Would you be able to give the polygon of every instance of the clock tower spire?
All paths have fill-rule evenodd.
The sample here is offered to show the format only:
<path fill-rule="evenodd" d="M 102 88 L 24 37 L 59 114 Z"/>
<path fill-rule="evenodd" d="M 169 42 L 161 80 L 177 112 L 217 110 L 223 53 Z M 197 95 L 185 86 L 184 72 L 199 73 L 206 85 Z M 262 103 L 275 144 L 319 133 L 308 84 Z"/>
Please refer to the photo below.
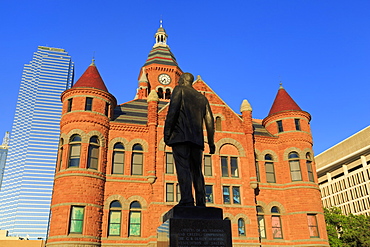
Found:
<path fill-rule="evenodd" d="M 172 91 L 177 84 L 178 79 L 183 72 L 178 65 L 176 59 L 170 50 L 169 46 L 167 44 L 167 40 L 168 36 L 165 30 L 162 25 L 162 19 L 160 22 L 160 26 L 155 34 L 155 43 L 152 49 L 149 54 L 147 59 L 144 65 L 141 69 L 139 76 L 139 83 L 136 98 L 142 99 L 146 99 L 151 91 L 151 90 L 155 90 L 158 95 L 159 100 L 169 100 L 171 96 Z"/>

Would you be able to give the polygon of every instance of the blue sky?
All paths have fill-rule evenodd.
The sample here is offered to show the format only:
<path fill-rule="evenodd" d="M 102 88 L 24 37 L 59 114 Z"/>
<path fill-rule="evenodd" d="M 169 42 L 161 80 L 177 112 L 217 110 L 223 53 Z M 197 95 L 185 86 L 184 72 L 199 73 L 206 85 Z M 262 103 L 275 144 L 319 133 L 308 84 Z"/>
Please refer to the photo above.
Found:
<path fill-rule="evenodd" d="M 138 75 L 154 43 L 154 34 L 159 26 L 159 20 L 163 18 L 163 26 L 169 36 L 168 43 L 182 70 L 198 75 L 238 114 L 242 99 L 247 99 L 252 105 L 254 118 L 262 119 L 267 116 L 281 82 L 287 91 L 304 111 L 308 111 L 312 116 L 311 124 L 314 140 L 314 148 L 316 155 L 370 124 L 369 104 L 370 78 L 370 1 L 314 0 L 278 0 L 204 1 L 144 0 L 140 1 L 56 0 L 40 1 L 0 0 L 0 30 L 1 36 L 0 83 L 3 91 L 0 98 L 1 109 L 0 136 L 11 129 L 23 65 L 29 62 L 38 45 L 63 48 L 71 55 L 75 65 L 75 82 L 90 64 L 94 52 L 97 66 L 110 92 L 122 103 L 133 99 L 136 91 Z"/>

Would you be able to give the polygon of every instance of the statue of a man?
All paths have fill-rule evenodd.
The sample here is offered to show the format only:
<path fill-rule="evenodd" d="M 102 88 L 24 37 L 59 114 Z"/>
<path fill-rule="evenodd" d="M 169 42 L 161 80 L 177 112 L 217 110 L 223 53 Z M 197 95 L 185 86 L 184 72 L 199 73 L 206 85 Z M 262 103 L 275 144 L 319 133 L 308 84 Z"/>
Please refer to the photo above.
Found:
<path fill-rule="evenodd" d="M 172 147 L 180 189 L 181 199 L 178 205 L 183 206 L 194 206 L 194 198 L 192 194 L 192 184 L 194 186 L 196 202 L 196 206 L 205 206 L 205 185 L 202 170 L 202 159 L 204 147 L 203 126 L 203 121 L 206 127 L 210 154 L 215 153 L 214 136 L 214 121 L 210 106 L 207 98 L 192 87 L 194 79 L 193 75 L 189 73 L 183 73 L 180 78 L 178 84 L 173 90 L 164 129 L 164 140 L 167 145 Z"/>

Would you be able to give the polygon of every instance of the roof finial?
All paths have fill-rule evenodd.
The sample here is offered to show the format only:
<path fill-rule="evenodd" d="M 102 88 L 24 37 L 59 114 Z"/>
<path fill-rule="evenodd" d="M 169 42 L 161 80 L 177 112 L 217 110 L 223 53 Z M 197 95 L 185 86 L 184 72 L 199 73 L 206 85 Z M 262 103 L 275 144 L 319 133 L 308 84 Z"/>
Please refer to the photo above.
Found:
<path fill-rule="evenodd" d="M 162 27 L 163 20 L 162 19 L 162 14 L 161 16 L 160 23 L 160 27 Z"/>
<path fill-rule="evenodd" d="M 279 89 L 284 89 L 282 85 L 282 82 L 280 82 L 279 85 L 280 85 Z"/>
<path fill-rule="evenodd" d="M 93 52 L 92 63 L 91 62 L 90 66 L 95 66 L 95 51 Z"/>

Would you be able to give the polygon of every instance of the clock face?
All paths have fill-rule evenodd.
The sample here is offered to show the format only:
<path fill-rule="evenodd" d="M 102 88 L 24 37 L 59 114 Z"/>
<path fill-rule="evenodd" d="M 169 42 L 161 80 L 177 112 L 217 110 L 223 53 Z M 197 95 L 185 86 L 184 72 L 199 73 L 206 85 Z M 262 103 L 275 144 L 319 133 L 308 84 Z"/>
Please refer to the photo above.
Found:
<path fill-rule="evenodd" d="M 167 74 L 160 74 L 158 78 L 159 82 L 164 85 L 168 85 L 171 81 L 171 77 Z"/>

